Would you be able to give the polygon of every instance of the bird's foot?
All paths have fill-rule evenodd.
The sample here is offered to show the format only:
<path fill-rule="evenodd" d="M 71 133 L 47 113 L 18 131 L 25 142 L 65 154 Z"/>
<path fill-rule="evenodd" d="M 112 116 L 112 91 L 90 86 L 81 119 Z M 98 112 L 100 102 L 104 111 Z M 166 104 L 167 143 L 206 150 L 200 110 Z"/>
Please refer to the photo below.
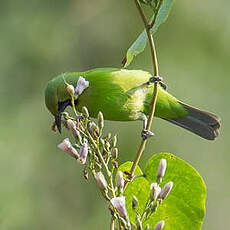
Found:
<path fill-rule="evenodd" d="M 141 133 L 141 137 L 145 140 L 149 138 L 154 136 L 155 134 L 149 130 L 145 129 L 143 129 Z"/>
<path fill-rule="evenodd" d="M 164 90 L 167 90 L 167 86 L 163 81 L 163 77 L 159 76 L 153 76 L 149 79 L 149 83 L 154 83 L 158 82 Z"/>

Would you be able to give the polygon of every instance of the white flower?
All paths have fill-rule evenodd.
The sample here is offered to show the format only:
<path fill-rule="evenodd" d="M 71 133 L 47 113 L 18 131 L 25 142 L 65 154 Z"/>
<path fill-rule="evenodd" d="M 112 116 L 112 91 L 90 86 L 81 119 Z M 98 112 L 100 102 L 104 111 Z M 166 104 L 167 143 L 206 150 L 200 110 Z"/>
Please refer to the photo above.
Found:
<path fill-rule="evenodd" d="M 100 172 L 96 173 L 96 174 L 95 178 L 100 189 L 105 190 L 107 187 L 107 183 L 105 179 L 103 174 L 101 173 L 103 172 Z"/>
<path fill-rule="evenodd" d="M 72 145 L 69 140 L 69 138 L 67 138 L 63 140 L 57 147 L 63 151 L 67 153 L 71 156 L 75 158 L 78 158 L 79 156 L 78 152 L 77 151 Z"/>
<path fill-rule="evenodd" d="M 162 230 L 164 227 L 165 223 L 162 219 L 162 221 L 158 222 L 155 226 L 153 230 Z"/>
<path fill-rule="evenodd" d="M 88 151 L 88 147 L 87 143 L 83 143 L 82 147 L 81 145 L 80 153 L 80 157 L 78 158 L 78 162 L 81 164 L 85 164 L 87 159 Z"/>
<path fill-rule="evenodd" d="M 164 177 L 167 165 L 167 163 L 166 159 L 161 159 L 159 164 L 157 174 L 157 178 L 161 179 L 162 178 Z"/>
<path fill-rule="evenodd" d="M 161 191 L 161 190 L 160 186 L 156 183 L 152 183 L 150 186 L 151 193 L 150 194 L 150 199 L 153 200 L 157 199 L 158 196 Z"/>
<path fill-rule="evenodd" d="M 118 212 L 120 216 L 126 219 L 128 216 L 127 211 L 125 205 L 125 197 L 123 196 L 119 197 L 115 197 L 111 199 L 111 203 L 113 206 Z"/>
<path fill-rule="evenodd" d="M 164 185 L 166 186 L 164 186 L 159 194 L 158 198 L 162 199 L 163 200 L 167 197 L 171 190 L 173 186 L 173 182 L 168 182 L 168 183 Z"/>
<path fill-rule="evenodd" d="M 121 191 L 122 193 L 124 186 L 125 182 L 122 171 L 119 171 L 117 174 L 117 186 Z"/>
<path fill-rule="evenodd" d="M 78 95 L 81 95 L 84 90 L 89 87 L 89 81 L 86 81 L 84 77 L 80 76 L 78 80 L 77 85 L 75 89 L 75 93 Z"/>

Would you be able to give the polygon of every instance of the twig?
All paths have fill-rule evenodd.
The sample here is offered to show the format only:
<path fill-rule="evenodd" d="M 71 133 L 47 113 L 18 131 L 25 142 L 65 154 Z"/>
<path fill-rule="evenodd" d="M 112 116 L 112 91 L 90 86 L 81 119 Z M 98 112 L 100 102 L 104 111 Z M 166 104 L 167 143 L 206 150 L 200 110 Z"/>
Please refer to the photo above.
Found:
<path fill-rule="evenodd" d="M 154 24 L 155 20 L 150 24 L 148 24 L 148 23 L 143 10 L 138 0 L 135 0 L 135 3 L 143 21 L 145 27 L 149 42 L 151 51 L 153 64 L 154 70 L 154 74 L 155 76 L 159 76 L 159 73 L 158 64 L 155 46 L 152 34 L 151 33 L 151 29 Z M 147 122 L 147 126 L 146 129 L 149 130 L 150 130 L 152 123 L 153 116 L 154 116 L 157 99 L 158 91 L 158 84 L 160 84 L 156 81 L 154 84 L 153 98 L 151 102 L 151 108 L 149 117 Z M 147 139 L 143 139 L 138 150 L 138 152 L 135 160 L 132 166 L 130 173 L 130 178 L 132 179 L 134 175 L 135 170 L 139 162 L 143 152 L 144 152 L 147 141 Z M 128 181 L 126 181 L 125 188 L 127 185 Z"/>

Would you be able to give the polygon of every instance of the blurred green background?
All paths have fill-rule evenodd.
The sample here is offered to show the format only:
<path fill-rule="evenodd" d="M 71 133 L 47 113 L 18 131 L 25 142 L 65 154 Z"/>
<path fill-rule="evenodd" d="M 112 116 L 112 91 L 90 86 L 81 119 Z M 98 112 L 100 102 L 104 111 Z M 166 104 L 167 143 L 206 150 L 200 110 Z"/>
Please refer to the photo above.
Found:
<path fill-rule="evenodd" d="M 1 0 L 0 5 L 0 102 L 1 106 L 0 121 L 0 226 L 1 230 L 49 229 L 64 230 L 108 229 L 109 217 L 107 206 L 92 180 L 85 181 L 82 175 L 82 167 L 69 157 L 58 150 L 56 145 L 66 136 L 51 132 L 50 127 L 53 119 L 44 106 L 44 88 L 47 81 L 54 76 L 64 71 L 81 71 L 96 67 L 119 67 L 126 50 L 142 29 L 143 25 L 131 0 L 122 1 L 106 0 L 91 1 L 67 0 L 63 1 L 57 0 Z M 229 72 L 230 1 L 177 1 L 167 22 L 161 28 L 155 38 L 159 57 L 160 71 L 169 87 L 169 91 L 185 102 L 218 114 L 222 119 L 221 135 L 215 142 L 209 142 L 159 119 L 154 119 L 153 128 L 156 135 L 148 144 L 145 154 L 141 162 L 142 166 L 153 153 L 164 151 L 173 153 L 191 163 L 202 175 L 208 187 L 207 212 L 203 229 L 208 230 L 226 229 L 229 216 L 230 197 L 229 168 L 230 109 Z M 120 123 L 116 122 L 106 122 L 106 128 L 114 133 L 119 133 L 120 163 L 134 158 L 140 141 L 141 122 Z M 152 71 L 151 60 L 148 49 L 144 54 L 138 56 L 129 68 Z"/>

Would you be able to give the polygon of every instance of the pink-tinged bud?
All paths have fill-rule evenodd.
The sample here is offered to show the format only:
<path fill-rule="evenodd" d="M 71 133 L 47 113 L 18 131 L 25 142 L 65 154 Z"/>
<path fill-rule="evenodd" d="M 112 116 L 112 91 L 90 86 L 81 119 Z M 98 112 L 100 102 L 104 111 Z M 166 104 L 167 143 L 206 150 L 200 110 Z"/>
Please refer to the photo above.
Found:
<path fill-rule="evenodd" d="M 167 165 L 167 163 L 166 159 L 161 159 L 158 167 L 157 176 L 158 179 L 162 179 L 164 177 Z"/>
<path fill-rule="evenodd" d="M 164 227 L 165 223 L 162 219 L 162 221 L 158 222 L 155 226 L 153 230 L 162 230 Z"/>
<path fill-rule="evenodd" d="M 80 157 L 78 158 L 78 162 L 81 164 L 85 164 L 87 159 L 88 151 L 88 147 L 87 143 L 83 143 L 82 147 L 81 145 L 80 153 Z"/>
<path fill-rule="evenodd" d="M 151 192 L 150 193 L 150 200 L 152 201 L 156 200 L 158 196 L 161 191 L 161 190 L 160 186 L 156 183 L 152 183 L 150 187 Z"/>
<path fill-rule="evenodd" d="M 101 173 L 103 172 L 100 172 L 96 173 L 95 179 L 96 179 L 98 185 L 101 190 L 106 190 L 107 188 L 107 183 L 103 174 Z"/>
<path fill-rule="evenodd" d="M 68 129 L 72 132 L 72 134 L 76 139 L 77 137 L 80 142 L 81 142 L 81 137 L 80 133 L 77 129 L 77 127 L 74 121 L 70 119 L 67 120 L 67 125 Z"/>
<path fill-rule="evenodd" d="M 123 192 L 123 190 L 125 182 L 122 171 L 119 171 L 117 174 L 117 186 L 120 191 Z"/>
<path fill-rule="evenodd" d="M 69 84 L 68 83 L 66 88 L 67 92 L 71 95 L 74 95 L 75 91 L 74 86 Z"/>
<path fill-rule="evenodd" d="M 173 182 L 167 182 L 169 183 L 165 184 L 165 186 L 164 186 L 159 194 L 158 198 L 163 200 L 167 197 L 171 190 L 173 186 Z"/>
<path fill-rule="evenodd" d="M 75 89 L 75 92 L 77 95 L 81 95 L 85 89 L 89 87 L 89 81 L 86 81 L 84 77 L 80 76 L 78 80 L 77 85 Z"/>
<path fill-rule="evenodd" d="M 99 136 L 99 129 L 97 125 L 93 122 L 89 122 L 88 124 L 88 128 L 90 135 L 94 138 L 98 136 Z"/>
<path fill-rule="evenodd" d="M 111 199 L 111 203 L 113 206 L 118 212 L 120 216 L 126 219 L 128 216 L 125 204 L 125 197 L 123 196 L 119 197 L 115 197 Z"/>
<path fill-rule="evenodd" d="M 71 156 L 77 159 L 78 157 L 79 159 L 79 155 L 77 151 L 72 145 L 69 140 L 69 138 L 67 138 L 63 140 L 57 147 L 63 151 L 67 153 Z"/>

